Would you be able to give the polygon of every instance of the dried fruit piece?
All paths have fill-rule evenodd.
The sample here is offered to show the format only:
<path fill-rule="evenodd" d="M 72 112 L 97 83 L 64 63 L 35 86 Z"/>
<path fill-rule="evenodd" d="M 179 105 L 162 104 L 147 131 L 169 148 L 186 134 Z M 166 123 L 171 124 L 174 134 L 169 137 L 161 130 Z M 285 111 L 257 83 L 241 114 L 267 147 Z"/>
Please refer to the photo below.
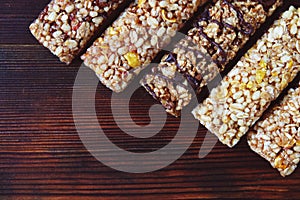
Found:
<path fill-rule="evenodd" d="M 147 0 L 138 0 L 138 7 L 141 7 L 146 1 Z"/>
<path fill-rule="evenodd" d="M 108 34 L 112 36 L 113 35 L 118 35 L 120 31 L 119 30 L 115 30 L 113 27 L 109 27 L 108 30 Z"/>
<path fill-rule="evenodd" d="M 267 69 L 267 63 L 263 60 L 261 60 L 259 64 L 259 66 L 265 69 L 266 67 Z"/>
<path fill-rule="evenodd" d="M 249 89 L 252 89 L 254 85 L 252 81 L 250 81 L 248 82 L 246 87 Z"/>
<path fill-rule="evenodd" d="M 293 66 L 294 63 L 293 60 L 290 60 L 287 64 L 288 71 L 289 70 L 291 70 Z"/>
<path fill-rule="evenodd" d="M 266 75 L 266 69 L 258 69 L 256 72 L 256 82 L 259 84 L 261 84 Z"/>
<path fill-rule="evenodd" d="M 133 68 L 139 67 L 141 64 L 139 57 L 139 55 L 138 54 L 133 52 L 128 52 L 130 53 L 126 53 L 124 56 L 127 61 L 128 61 L 128 65 Z"/>
<path fill-rule="evenodd" d="M 284 169 L 282 170 L 286 169 L 287 166 L 283 164 L 282 158 L 280 156 L 276 157 L 276 158 L 274 162 L 274 164 L 275 168 L 282 169 Z"/>
<path fill-rule="evenodd" d="M 245 83 L 241 83 L 239 89 L 244 90 L 246 88 L 247 84 Z"/>

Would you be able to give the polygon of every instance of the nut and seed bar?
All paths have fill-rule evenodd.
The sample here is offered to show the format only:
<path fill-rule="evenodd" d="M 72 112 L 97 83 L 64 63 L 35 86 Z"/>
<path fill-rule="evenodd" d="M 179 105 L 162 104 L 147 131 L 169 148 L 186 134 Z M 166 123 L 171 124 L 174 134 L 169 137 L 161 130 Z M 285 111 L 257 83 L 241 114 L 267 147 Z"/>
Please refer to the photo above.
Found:
<path fill-rule="evenodd" d="M 279 20 L 276 20 L 272 26 L 254 46 L 241 59 L 222 81 L 220 85 L 212 90 L 209 97 L 201 104 L 196 107 L 193 111 L 193 115 L 197 119 L 208 129 L 218 137 L 221 142 L 232 148 L 239 140 L 260 117 L 274 99 L 275 100 L 286 86 L 291 82 L 300 70 L 300 7 L 298 10 L 291 6 L 290 9 L 282 14 Z"/>
<path fill-rule="evenodd" d="M 286 176 L 291 174 L 296 168 L 300 158 L 300 82 L 298 88 L 294 89 L 290 89 L 288 93 L 280 104 L 278 104 L 260 120 L 248 134 L 248 143 L 251 149 L 270 162 L 273 168 L 275 168 L 279 171 L 282 176 Z"/>
<path fill-rule="evenodd" d="M 138 0 L 130 5 L 108 29 L 100 38 L 98 38 L 82 57 L 86 66 L 94 70 L 102 83 L 107 87 L 116 92 L 124 90 L 129 83 L 142 69 L 148 65 L 151 61 L 163 47 L 170 43 L 171 39 L 182 26 L 184 22 L 188 20 L 193 14 L 197 10 L 198 6 L 208 1 L 206 0 L 165 0 L 161 1 L 153 0 Z"/>
<path fill-rule="evenodd" d="M 268 1 L 246 0 L 218 0 L 216 4 L 209 7 L 202 14 L 195 23 L 193 28 L 188 33 L 188 37 L 183 39 L 177 44 L 172 52 L 164 56 L 159 65 L 153 68 L 152 72 L 144 76 L 141 83 L 149 93 L 165 107 L 167 112 L 175 116 L 179 116 L 181 111 L 190 101 L 193 93 L 199 94 L 202 88 L 220 72 L 224 70 L 226 64 L 235 57 L 237 53 L 266 19 L 269 16 L 274 12 L 274 10 L 282 4 L 282 0 Z M 189 90 L 187 87 L 178 87 L 182 91 L 176 90 L 178 82 L 176 81 L 181 73 L 185 78 L 181 84 L 185 85 L 189 84 L 194 91 Z"/>
<path fill-rule="evenodd" d="M 82 0 L 52 0 L 44 9 L 36 20 L 31 24 L 29 28 L 31 32 L 40 43 L 47 48 L 63 62 L 69 64 L 80 52 L 91 38 L 105 21 L 112 11 L 122 4 L 125 0 Z"/>

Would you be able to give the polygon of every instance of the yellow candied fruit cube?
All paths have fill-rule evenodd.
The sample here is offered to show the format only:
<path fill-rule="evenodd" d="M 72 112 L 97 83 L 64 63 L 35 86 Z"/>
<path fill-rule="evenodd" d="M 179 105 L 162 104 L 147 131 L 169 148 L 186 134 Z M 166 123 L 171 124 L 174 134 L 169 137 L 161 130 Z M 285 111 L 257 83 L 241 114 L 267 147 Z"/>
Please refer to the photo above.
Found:
<path fill-rule="evenodd" d="M 116 35 L 119 34 L 120 29 L 119 31 L 120 28 L 118 28 L 114 29 L 113 27 L 109 27 L 108 30 L 108 34 L 112 36 L 112 35 Z"/>
<path fill-rule="evenodd" d="M 246 88 L 250 89 L 252 91 L 257 91 L 257 88 L 255 83 L 251 81 L 249 81 L 246 86 Z"/>
<path fill-rule="evenodd" d="M 164 9 L 163 8 L 161 12 L 163 20 L 165 20 L 165 21 L 173 23 L 177 21 L 176 18 L 169 19 L 166 15 L 166 10 Z"/>
<path fill-rule="evenodd" d="M 276 77 L 280 74 L 276 71 L 275 71 L 270 74 L 274 77 Z"/>
<path fill-rule="evenodd" d="M 252 81 L 249 81 L 246 86 L 248 89 L 252 89 L 254 85 Z"/>
<path fill-rule="evenodd" d="M 141 64 L 139 57 L 140 56 L 136 53 L 132 52 L 129 52 L 124 55 L 124 56 L 127 61 L 128 61 L 128 65 L 133 68 L 139 67 Z"/>
<path fill-rule="evenodd" d="M 138 0 L 138 7 L 141 7 L 146 1 L 147 0 Z"/>
<path fill-rule="evenodd" d="M 259 84 L 263 82 L 261 81 L 265 78 L 266 74 L 266 70 L 264 69 L 260 69 L 256 71 L 256 82 Z"/>
<path fill-rule="evenodd" d="M 265 69 L 267 68 L 267 63 L 263 60 L 261 60 L 259 64 L 259 66 Z"/>
<path fill-rule="evenodd" d="M 294 63 L 293 60 L 290 60 L 287 64 L 287 68 L 290 70 L 292 67 Z"/>
<path fill-rule="evenodd" d="M 288 83 L 287 79 L 283 78 L 281 82 L 281 89 L 284 89 L 288 84 Z"/>
<path fill-rule="evenodd" d="M 242 90 L 246 88 L 247 84 L 245 83 L 241 83 L 239 88 Z"/>

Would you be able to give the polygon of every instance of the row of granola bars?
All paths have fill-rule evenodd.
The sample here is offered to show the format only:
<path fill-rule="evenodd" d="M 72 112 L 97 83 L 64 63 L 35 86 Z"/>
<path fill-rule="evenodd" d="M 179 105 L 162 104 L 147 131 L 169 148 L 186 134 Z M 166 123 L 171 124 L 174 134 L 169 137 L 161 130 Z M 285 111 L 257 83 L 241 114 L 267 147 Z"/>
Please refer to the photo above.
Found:
<path fill-rule="evenodd" d="M 173 50 L 162 58 L 161 62 L 142 78 L 141 83 L 148 92 L 165 107 L 167 112 L 175 116 L 179 116 L 182 109 L 190 103 L 191 99 L 198 95 L 204 87 L 220 73 L 264 22 L 282 4 L 284 0 L 217 0 L 214 5 L 210 5 L 197 19 L 185 38 L 181 39 L 175 46 Z M 219 86 L 213 89 L 209 97 L 192 111 L 193 115 L 207 128 L 218 137 L 221 142 L 231 147 L 237 144 L 239 140 L 253 126 L 270 104 L 295 77 L 300 69 L 300 11 L 291 6 L 272 26 L 263 36 L 241 59 L 237 64 L 221 82 Z M 184 1 L 168 0 L 161 1 L 151 0 L 139 0 L 131 3 L 119 17 L 93 44 L 81 58 L 88 67 L 94 70 L 102 83 L 107 87 L 116 92 L 120 92 L 125 89 L 133 78 L 142 71 L 165 46 L 169 44 L 176 33 L 206 0 L 188 0 Z M 68 64 L 84 49 L 91 38 L 108 19 L 109 15 L 116 11 L 126 1 L 122 0 L 103 1 L 97 0 L 52 0 L 30 27 L 31 32 L 37 39 L 63 62 Z M 280 105 L 274 108 L 271 113 L 250 130 L 248 137 L 249 144 L 252 149 L 270 162 L 284 176 L 292 173 L 300 159 L 299 88 L 290 92 Z"/>
<path fill-rule="evenodd" d="M 263 36 L 241 59 L 216 88 L 212 90 L 208 98 L 201 104 L 193 110 L 193 115 L 208 129 L 218 137 L 221 142 L 231 147 L 237 144 L 241 137 L 246 134 L 249 130 L 263 114 L 269 106 L 280 94 L 295 77 L 300 70 L 300 8 L 291 7 L 288 11 L 284 12 L 281 16 Z M 294 92 L 290 92 L 280 106 L 274 108 L 272 114 L 263 121 L 259 122 L 254 129 L 250 131 L 249 139 L 249 143 L 252 149 L 271 162 L 272 166 L 278 168 L 282 176 L 290 174 L 294 169 L 299 160 L 300 154 L 295 150 L 299 150 L 300 122 L 299 95 L 299 88 Z M 282 117 L 284 120 L 279 121 Z"/>
<path fill-rule="evenodd" d="M 282 2 L 281 0 L 276 0 L 271 4 L 265 5 L 259 1 L 247 0 L 234 0 L 230 1 L 226 0 L 218 0 L 216 4 L 207 8 L 194 24 L 193 28 L 188 33 L 188 37 L 183 39 L 175 46 L 174 51 L 165 56 L 157 67 L 153 68 L 152 73 L 146 75 L 141 82 L 148 92 L 153 95 L 155 99 L 159 100 L 166 109 L 167 112 L 175 116 L 179 116 L 184 106 L 188 105 L 192 97 L 193 92 L 198 95 L 202 88 L 218 74 L 224 70 L 226 64 L 235 57 L 237 53 L 257 30 Z M 181 81 L 177 78 L 181 73 L 186 78 Z"/>

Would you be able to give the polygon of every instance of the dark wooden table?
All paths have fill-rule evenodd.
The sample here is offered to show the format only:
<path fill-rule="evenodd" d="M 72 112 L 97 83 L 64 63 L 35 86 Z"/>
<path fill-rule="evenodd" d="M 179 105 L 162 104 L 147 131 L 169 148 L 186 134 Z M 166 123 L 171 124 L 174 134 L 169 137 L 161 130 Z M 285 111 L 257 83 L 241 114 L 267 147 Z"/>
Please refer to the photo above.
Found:
<path fill-rule="evenodd" d="M 96 159 L 87 151 L 79 137 L 74 123 L 72 111 L 72 95 L 73 85 L 81 62 L 78 58 L 69 66 L 60 63 L 49 51 L 38 44 L 28 31 L 28 27 L 49 0 L 30 1 L 26 0 L 0 0 L 0 185 L 0 199 L 132 199 L 193 199 L 198 198 L 207 199 L 211 198 L 278 199 L 299 199 L 300 173 L 299 168 L 291 176 L 284 178 L 265 161 L 250 150 L 244 137 L 235 148 L 230 149 L 218 142 L 210 153 L 203 159 L 198 159 L 198 153 L 207 129 L 200 125 L 195 139 L 186 152 L 177 160 L 169 166 L 154 172 L 136 174 L 117 171 L 103 164 Z M 159 149 L 171 142 L 176 133 L 181 120 L 168 116 L 165 126 L 161 132 L 153 137 L 145 139 L 130 137 L 121 131 L 115 123 L 111 113 L 110 104 L 111 92 L 99 83 L 96 96 L 96 108 L 99 122 L 108 137 L 116 145 L 128 151 L 144 153 Z M 140 87 L 133 96 L 130 105 L 131 116 L 137 124 L 144 125 L 149 124 L 148 109 L 156 102 Z M 149 160 L 145 165 L 157 165 L 155 161 Z M 87 70 L 90 77 L 94 77 L 93 73 Z M 85 98 L 94 98 L 93 95 Z"/>

